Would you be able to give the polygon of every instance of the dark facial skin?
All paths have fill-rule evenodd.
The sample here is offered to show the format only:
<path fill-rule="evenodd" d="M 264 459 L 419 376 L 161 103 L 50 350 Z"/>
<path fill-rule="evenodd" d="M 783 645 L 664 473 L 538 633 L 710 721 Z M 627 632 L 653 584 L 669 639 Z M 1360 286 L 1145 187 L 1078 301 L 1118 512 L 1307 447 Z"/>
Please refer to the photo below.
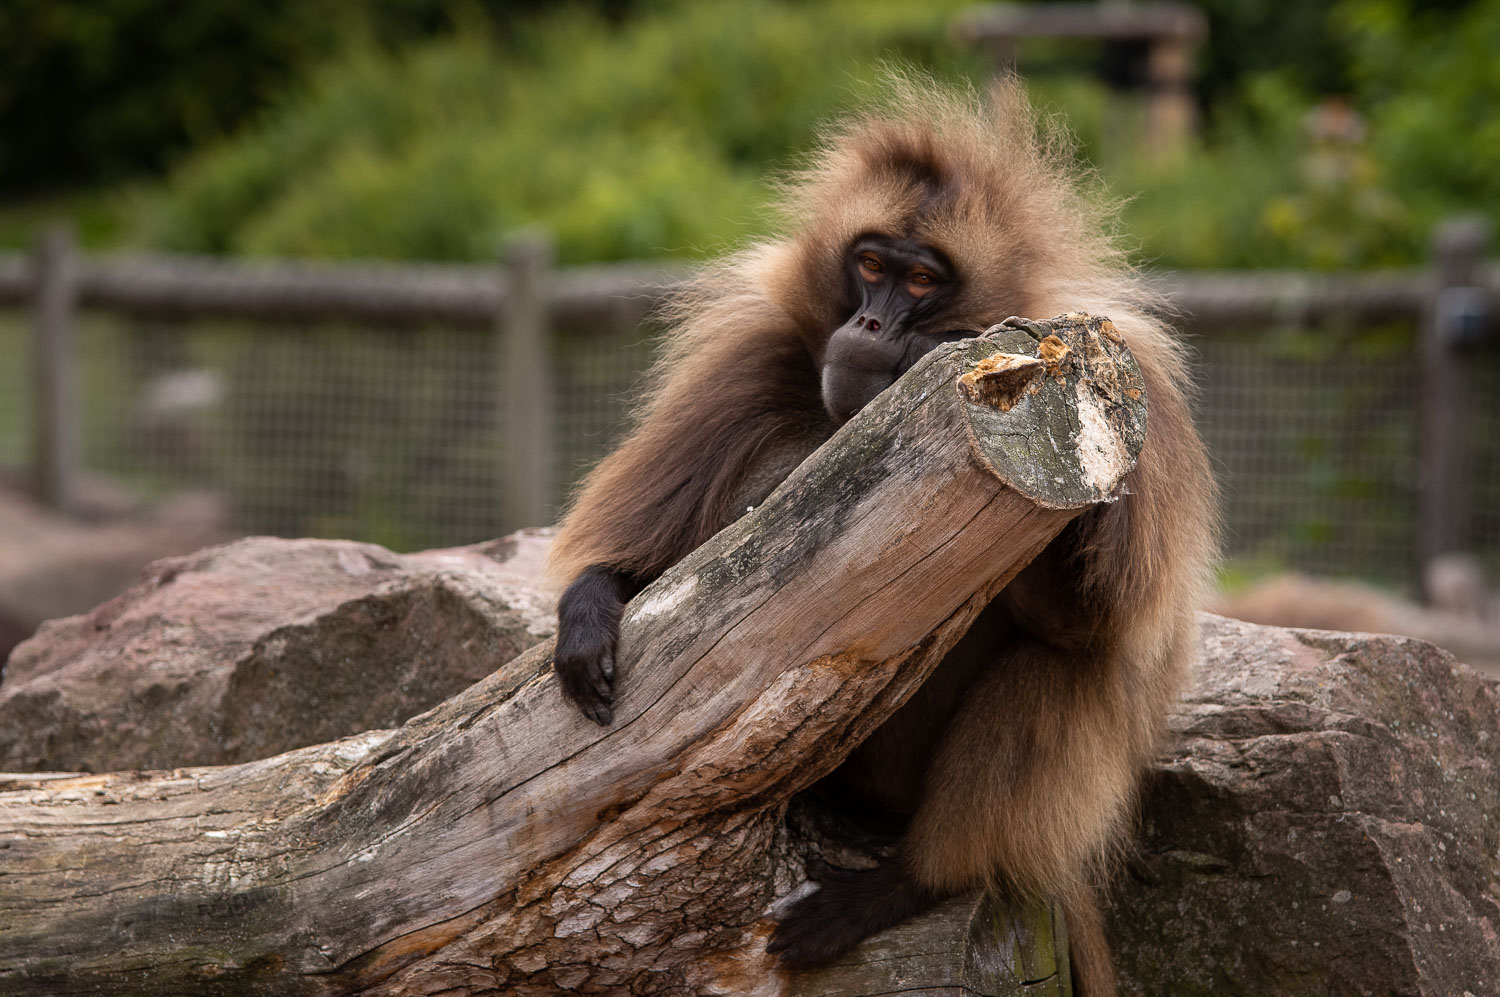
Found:
<path fill-rule="evenodd" d="M 823 405 L 839 424 L 847 420 L 939 343 L 956 341 L 974 333 L 941 328 L 940 321 L 960 288 L 955 270 L 940 252 L 912 240 L 867 234 L 853 242 L 845 258 L 846 285 L 850 306 L 849 319 L 829 337 L 821 377 Z"/>

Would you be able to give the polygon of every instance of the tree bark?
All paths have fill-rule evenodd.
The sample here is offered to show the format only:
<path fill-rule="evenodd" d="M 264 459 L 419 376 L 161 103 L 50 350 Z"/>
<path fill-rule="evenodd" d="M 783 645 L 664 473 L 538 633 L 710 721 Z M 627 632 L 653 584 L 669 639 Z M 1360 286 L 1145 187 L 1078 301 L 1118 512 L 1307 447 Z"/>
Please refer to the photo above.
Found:
<path fill-rule="evenodd" d="M 996 592 L 1084 508 L 1113 499 L 1145 436 L 1144 392 L 1138 369 L 1108 322 L 1069 315 L 1047 324 L 1013 320 L 978 338 L 938 349 L 849 423 L 763 503 L 661 577 L 630 604 L 622 627 L 614 725 L 600 729 L 562 698 L 550 672 L 550 641 L 397 730 L 375 731 L 245 764 L 164 772 L 4 777 L 0 795 L 0 989 L 7 993 L 463 993 L 880 993 L 897 987 L 828 983 L 861 962 L 863 948 L 829 974 L 782 975 L 763 950 L 777 904 L 803 885 L 802 855 L 842 847 L 800 791 L 828 772 L 916 688 Z M 941 909 L 961 939 L 990 938 L 978 968 L 941 970 L 952 990 L 994 993 L 1064 992 L 1065 969 L 1010 960 L 1018 937 L 1029 960 L 1056 950 L 1060 927 L 1048 906 L 998 913 L 969 899 Z"/>

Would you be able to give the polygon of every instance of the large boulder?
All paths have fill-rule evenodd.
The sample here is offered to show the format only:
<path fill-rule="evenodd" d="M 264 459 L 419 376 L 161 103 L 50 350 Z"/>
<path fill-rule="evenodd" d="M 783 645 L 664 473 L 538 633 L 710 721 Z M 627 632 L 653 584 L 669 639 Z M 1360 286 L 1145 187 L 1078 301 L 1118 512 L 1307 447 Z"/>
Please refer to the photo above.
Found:
<path fill-rule="evenodd" d="M 555 630 L 555 607 L 536 585 L 549 536 L 543 531 L 529 531 L 473 547 L 399 555 L 375 545 L 343 541 L 252 538 L 153 563 L 140 583 L 91 612 L 45 623 L 34 637 L 14 648 L 0 684 L 0 771 L 98 771 L 222 764 L 251 760 L 369 729 L 397 726 L 481 678 Z"/>
<path fill-rule="evenodd" d="M 1116 896 L 1112 928 L 1126 994 L 1249 995 L 1405 994 L 1457 997 L 1500 993 L 1500 700 L 1496 684 L 1431 645 L 1412 638 L 1272 628 L 1206 616 L 1202 627 L 1204 655 L 1194 688 L 1173 720 L 1176 741 L 1153 775 L 1144 797 L 1142 841 Z"/>

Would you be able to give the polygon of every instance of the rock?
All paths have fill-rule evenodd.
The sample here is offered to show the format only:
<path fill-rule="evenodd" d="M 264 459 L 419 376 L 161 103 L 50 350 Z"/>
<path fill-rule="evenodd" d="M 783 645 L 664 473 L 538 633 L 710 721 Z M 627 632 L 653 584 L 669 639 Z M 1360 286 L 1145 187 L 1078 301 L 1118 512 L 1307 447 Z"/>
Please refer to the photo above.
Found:
<path fill-rule="evenodd" d="M 0 771 L 99 771 L 223 764 L 251 760 L 370 729 L 396 726 L 461 690 L 555 631 L 555 608 L 537 585 L 550 533 L 528 530 L 487 544 L 400 556 L 370 543 L 252 538 L 153 563 L 143 581 L 89 613 L 49 622 L 13 651 L 0 686 Z"/>
<path fill-rule="evenodd" d="M 1410 994 L 1437 997 L 1496 994 L 1500 972 L 1500 686 L 1427 643 L 1409 638 L 1273 628 L 1204 616 L 1204 656 L 1194 688 L 1172 720 L 1176 738 L 1143 793 L 1142 840 L 1115 892 L 1111 928 L 1124 994 L 1196 995 Z M 486 545 L 405 555 L 354 542 L 255 538 L 156 563 L 141 584 L 89 614 L 50 623 L 14 653 L 0 689 L 0 770 L 96 770 L 225 763 L 252 759 L 369 729 L 393 726 L 445 699 L 554 631 L 554 608 L 538 584 L 548 534 L 527 531 Z"/>
<path fill-rule="evenodd" d="M 1204 616 L 1204 658 L 1193 691 L 1173 720 L 1176 742 L 1148 785 L 1143 802 L 1143 840 L 1116 895 L 1111 928 L 1126 994 L 1219 995 L 1407 994 L 1452 997 L 1500 993 L 1500 697 L 1496 684 L 1429 644 L 1410 638 L 1277 629 Z"/>

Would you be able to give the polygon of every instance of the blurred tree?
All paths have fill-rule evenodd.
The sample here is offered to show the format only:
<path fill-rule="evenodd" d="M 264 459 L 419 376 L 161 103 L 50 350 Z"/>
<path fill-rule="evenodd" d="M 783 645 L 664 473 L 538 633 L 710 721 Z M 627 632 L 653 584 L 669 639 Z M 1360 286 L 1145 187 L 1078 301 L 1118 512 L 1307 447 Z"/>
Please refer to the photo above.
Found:
<path fill-rule="evenodd" d="M 300 80 L 306 69 L 360 39 L 389 45 L 451 29 L 457 21 L 530 15 L 536 5 L 518 0 L 266 0 L 191 0 L 7 0 L 0 4 L 0 186 L 10 188 L 107 179 L 161 167 L 176 153 L 220 138 Z M 618 15 L 630 6 L 630 0 L 574 0 L 579 4 Z"/>
<path fill-rule="evenodd" d="M 1209 34 L 1200 52 L 1198 88 L 1208 113 L 1233 104 L 1241 97 L 1246 79 L 1272 71 L 1283 74 L 1290 85 L 1315 95 L 1348 93 L 1350 53 L 1335 27 L 1333 13 L 1340 0 L 1303 0 L 1297 3 L 1278 4 L 1257 0 L 1198 0 L 1209 20 Z"/>
<path fill-rule="evenodd" d="M 1236 0 L 1206 0 L 1210 13 L 1224 19 L 1207 58 L 1211 92 L 1215 67 L 1224 74 L 1201 150 L 1164 170 L 1134 161 L 1111 164 L 1107 174 L 1120 189 L 1135 195 L 1122 216 L 1150 262 L 1179 267 L 1254 266 L 1352 267 L 1420 263 L 1425 257 L 1429 231 L 1446 214 L 1478 211 L 1500 222 L 1500 120 L 1492 113 L 1500 98 L 1500 0 L 1339 0 L 1273 7 Z M 1303 25 L 1302 37 L 1285 38 L 1282 24 L 1267 24 L 1263 41 L 1245 34 L 1261 14 Z M 1333 107 L 1360 123 L 1356 133 L 1333 134 L 1324 128 Z M 1302 51 L 1299 61 L 1280 63 L 1281 54 Z"/>
<path fill-rule="evenodd" d="M 137 239 L 165 249 L 248 254 L 487 259 L 503 231 L 536 222 L 557 231 L 564 262 L 668 254 L 695 255 L 744 238 L 764 224 L 764 171 L 793 163 L 819 121 L 849 105 L 883 58 L 926 67 L 945 77 L 984 76 L 980 53 L 954 49 L 945 28 L 968 0 L 746 0 L 711 5 L 680 0 L 586 0 L 549 8 L 507 0 L 267 0 L 254 8 L 236 0 L 7 0 L 0 5 L 0 184 L 90 183 L 171 163 L 165 195 L 148 198 Z M 1148 262 L 1168 266 L 1355 266 L 1420 260 L 1428 227 L 1444 213 L 1500 205 L 1500 128 L 1491 110 L 1500 100 L 1500 0 L 1316 0 L 1278 7 L 1252 0 L 1202 0 L 1213 29 L 1200 62 L 1209 115 L 1202 145 L 1178 163 L 1152 164 L 1100 141 L 1102 97 L 1097 80 L 1051 75 L 1037 86 L 1041 105 L 1064 112 L 1108 182 L 1131 200 L 1120 217 Z M 1336 96 L 1366 123 L 1366 136 L 1335 155 L 1305 127 L 1310 110 Z M 0 216 L 0 236 L 20 245 L 28 221 L 21 205 Z M 139 203 L 118 197 L 106 239 L 116 242 Z M 88 200 L 69 192 L 65 211 L 87 210 Z"/>
<path fill-rule="evenodd" d="M 1500 0 L 1487 0 L 1410 3 L 1405 0 L 1343 0 L 1338 9 L 1338 24 L 1353 53 L 1352 72 L 1360 108 L 1369 118 L 1372 147 L 1393 188 L 1401 192 L 1425 228 L 1450 211 L 1477 210 L 1500 222 L 1500 63 Z"/>

